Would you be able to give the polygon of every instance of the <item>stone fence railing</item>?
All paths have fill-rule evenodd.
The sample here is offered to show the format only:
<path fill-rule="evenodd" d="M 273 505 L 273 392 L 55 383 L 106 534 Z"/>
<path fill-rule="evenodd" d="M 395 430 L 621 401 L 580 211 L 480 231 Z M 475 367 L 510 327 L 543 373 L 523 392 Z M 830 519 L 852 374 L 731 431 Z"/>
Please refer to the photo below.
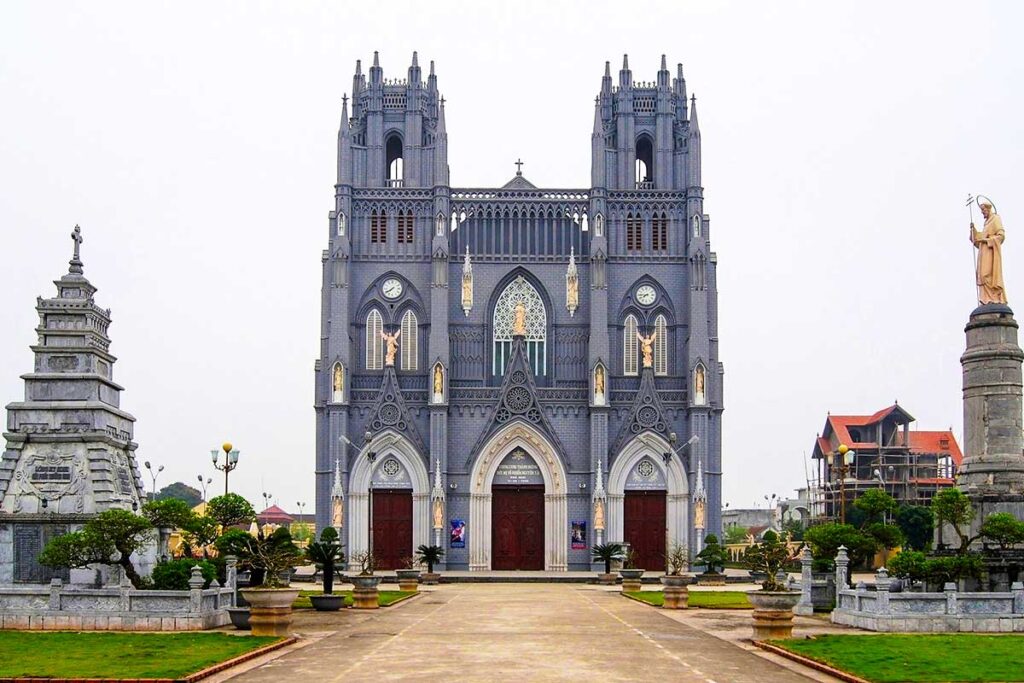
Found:
<path fill-rule="evenodd" d="M 204 582 L 198 567 L 193 568 L 189 590 L 137 590 L 123 577 L 119 586 L 93 589 L 65 586 L 60 579 L 52 579 L 50 586 L 0 586 L 0 629 L 147 631 L 171 631 L 200 630 L 219 627 L 231 622 L 226 607 L 233 606 L 237 580 L 234 563 L 229 561 L 227 586 L 222 587 L 215 581 L 208 590 L 201 588 Z"/>
<path fill-rule="evenodd" d="M 832 613 L 832 622 L 874 631 L 895 632 L 1024 632 L 1024 582 L 1013 582 L 1010 592 L 959 592 L 955 583 L 946 583 L 943 592 L 891 592 L 892 582 L 885 567 L 878 570 L 873 591 L 862 581 L 853 589 L 846 588 L 849 559 L 844 548 L 840 547 L 836 560 L 837 605 Z"/>

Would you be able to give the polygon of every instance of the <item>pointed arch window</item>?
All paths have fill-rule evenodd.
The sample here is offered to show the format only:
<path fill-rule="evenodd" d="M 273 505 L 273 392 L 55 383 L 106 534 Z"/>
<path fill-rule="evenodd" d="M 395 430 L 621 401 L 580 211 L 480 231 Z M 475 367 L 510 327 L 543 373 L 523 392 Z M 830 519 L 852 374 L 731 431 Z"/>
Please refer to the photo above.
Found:
<path fill-rule="evenodd" d="M 637 327 L 637 320 L 635 316 L 631 314 L 626 317 L 624 322 L 623 333 L 623 373 L 626 375 L 638 375 L 638 350 Z"/>
<path fill-rule="evenodd" d="M 412 310 L 408 310 L 403 316 L 401 320 L 401 332 L 400 336 L 401 344 L 401 351 L 400 368 L 403 370 L 418 370 L 418 320 L 416 315 Z"/>
<path fill-rule="evenodd" d="M 386 184 L 390 187 L 402 187 L 404 174 L 403 143 L 401 137 L 397 134 L 393 134 L 387 138 L 385 146 L 386 160 Z"/>
<path fill-rule="evenodd" d="M 668 235 L 668 219 L 666 213 L 663 212 L 659 214 L 655 214 L 652 218 L 652 251 L 666 251 L 668 248 L 667 233 Z"/>
<path fill-rule="evenodd" d="M 414 222 L 412 209 L 404 212 L 399 211 L 397 217 L 397 242 L 411 244 L 413 241 L 413 228 Z"/>
<path fill-rule="evenodd" d="M 365 361 L 367 370 L 381 370 L 383 367 L 383 343 L 381 336 L 383 329 L 381 313 L 377 310 L 373 308 L 367 316 L 366 323 L 366 328 Z"/>
<path fill-rule="evenodd" d="M 371 213 L 370 220 L 370 239 L 371 243 L 380 244 L 386 244 L 387 240 L 387 215 L 385 209 L 378 212 L 375 208 Z"/>
<path fill-rule="evenodd" d="M 522 302 L 526 309 L 526 331 L 525 340 L 527 354 L 536 376 L 546 376 L 546 310 L 542 299 L 534 286 L 520 275 L 504 289 L 496 302 L 493 315 L 493 354 L 492 371 L 495 377 L 503 375 L 511 354 L 516 304 Z"/>
<path fill-rule="evenodd" d="M 658 315 L 655 321 L 655 325 L 656 337 L 653 345 L 654 365 L 654 369 L 655 375 L 668 375 L 668 370 L 667 355 L 668 345 L 667 322 L 664 315 Z"/>
<path fill-rule="evenodd" d="M 639 214 L 634 216 L 634 213 L 628 213 L 626 220 L 626 239 L 627 243 L 626 247 L 628 251 L 638 251 L 642 249 L 642 220 Z"/>

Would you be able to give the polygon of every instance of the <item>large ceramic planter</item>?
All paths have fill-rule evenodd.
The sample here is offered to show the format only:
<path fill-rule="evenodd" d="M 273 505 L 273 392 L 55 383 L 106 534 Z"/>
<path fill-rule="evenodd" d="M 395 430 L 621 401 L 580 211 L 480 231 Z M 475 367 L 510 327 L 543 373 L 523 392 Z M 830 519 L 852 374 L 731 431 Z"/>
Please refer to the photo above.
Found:
<path fill-rule="evenodd" d="M 598 575 L 598 583 L 601 585 L 615 585 L 618 580 L 618 575 L 614 573 L 602 573 Z"/>
<path fill-rule="evenodd" d="M 250 619 L 250 607 L 228 607 L 227 609 L 233 626 L 238 630 L 251 630 Z"/>
<path fill-rule="evenodd" d="M 323 594 L 319 595 L 314 595 L 310 596 L 310 601 L 313 607 L 317 611 L 338 611 L 345 606 L 345 596 L 338 594 Z"/>
<path fill-rule="evenodd" d="M 663 586 L 663 605 L 665 609 L 688 609 L 688 600 L 687 577 L 676 575 L 666 575 L 659 578 Z"/>
<path fill-rule="evenodd" d="M 438 585 L 440 578 L 440 574 L 435 572 L 423 572 L 420 576 L 420 582 L 425 585 Z"/>
<path fill-rule="evenodd" d="M 250 606 L 250 622 L 253 634 L 259 636 L 285 636 L 292 621 L 292 604 L 299 595 L 299 589 L 287 588 L 245 588 L 242 592 Z"/>
<path fill-rule="evenodd" d="M 396 573 L 399 585 L 401 591 L 406 591 L 417 592 L 420 576 L 420 571 L 416 569 L 398 569 Z"/>
<path fill-rule="evenodd" d="M 748 600 L 754 605 L 752 628 L 754 640 L 784 639 L 792 637 L 794 615 L 793 610 L 801 597 L 801 593 L 797 591 L 747 591 Z"/>
<path fill-rule="evenodd" d="M 378 594 L 378 586 L 382 577 L 371 575 L 353 575 L 348 578 L 354 585 L 353 596 L 354 607 L 358 609 L 379 609 Z"/>
<path fill-rule="evenodd" d="M 622 569 L 618 572 L 622 578 L 622 592 L 635 592 L 641 590 L 641 578 L 645 571 L 644 569 Z"/>
<path fill-rule="evenodd" d="M 701 586 L 724 586 L 726 582 L 724 574 L 716 572 L 704 572 L 696 576 L 697 584 Z"/>

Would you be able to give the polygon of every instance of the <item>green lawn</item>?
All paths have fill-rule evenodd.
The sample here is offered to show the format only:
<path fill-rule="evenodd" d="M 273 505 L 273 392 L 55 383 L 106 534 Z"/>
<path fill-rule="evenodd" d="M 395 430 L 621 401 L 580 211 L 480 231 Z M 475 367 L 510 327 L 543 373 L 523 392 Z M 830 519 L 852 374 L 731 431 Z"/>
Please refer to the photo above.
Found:
<path fill-rule="evenodd" d="M 26 677 L 91 679 L 96 678 L 181 678 L 210 666 L 279 640 L 275 637 L 235 636 L 222 633 L 135 633 L 0 631 L 0 672 L 0 678 Z"/>
<path fill-rule="evenodd" d="M 411 591 L 386 591 L 379 591 L 378 603 L 382 608 L 400 602 L 418 593 Z M 309 599 L 310 595 L 320 595 L 322 591 L 300 591 L 300 595 L 292 605 L 294 609 L 312 609 L 312 605 Z M 346 591 L 335 591 L 334 594 L 339 595 L 344 595 L 346 605 L 351 607 L 353 603 L 352 590 Z"/>
<path fill-rule="evenodd" d="M 715 609 L 751 609 L 752 605 L 748 601 L 745 593 L 740 591 L 688 591 L 689 600 L 687 604 L 691 607 L 697 607 Z M 658 607 L 663 606 L 663 593 L 659 591 L 641 591 L 624 593 L 628 596 Z"/>
<path fill-rule="evenodd" d="M 1024 635 L 1009 635 L 966 634 L 889 634 L 867 635 L 823 635 L 810 639 L 771 641 L 775 645 L 877 683 L 898 682 L 967 682 L 1024 681 Z"/>

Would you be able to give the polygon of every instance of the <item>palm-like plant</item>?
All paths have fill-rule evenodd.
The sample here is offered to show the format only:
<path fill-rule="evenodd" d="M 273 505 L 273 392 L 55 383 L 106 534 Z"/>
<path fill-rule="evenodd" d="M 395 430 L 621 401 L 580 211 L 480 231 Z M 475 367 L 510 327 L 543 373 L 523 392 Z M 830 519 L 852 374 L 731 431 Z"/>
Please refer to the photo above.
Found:
<path fill-rule="evenodd" d="M 604 562 L 605 574 L 610 574 L 612 561 L 622 560 L 625 556 L 624 547 L 618 543 L 606 543 L 592 546 L 592 560 Z"/>
<path fill-rule="evenodd" d="M 441 546 L 424 544 L 418 547 L 415 559 L 417 563 L 427 565 L 428 573 L 433 573 L 434 564 L 440 562 L 444 556 L 445 552 Z"/>
<path fill-rule="evenodd" d="M 320 566 L 324 571 L 323 588 L 324 594 L 329 595 L 333 593 L 333 584 L 336 565 L 345 561 L 345 554 L 337 540 L 332 540 L 330 534 L 326 533 L 326 528 L 321 535 L 320 540 L 309 544 L 306 550 L 306 559 Z M 334 538 L 338 536 L 335 531 Z M 327 527 L 333 532 L 333 528 Z"/>

